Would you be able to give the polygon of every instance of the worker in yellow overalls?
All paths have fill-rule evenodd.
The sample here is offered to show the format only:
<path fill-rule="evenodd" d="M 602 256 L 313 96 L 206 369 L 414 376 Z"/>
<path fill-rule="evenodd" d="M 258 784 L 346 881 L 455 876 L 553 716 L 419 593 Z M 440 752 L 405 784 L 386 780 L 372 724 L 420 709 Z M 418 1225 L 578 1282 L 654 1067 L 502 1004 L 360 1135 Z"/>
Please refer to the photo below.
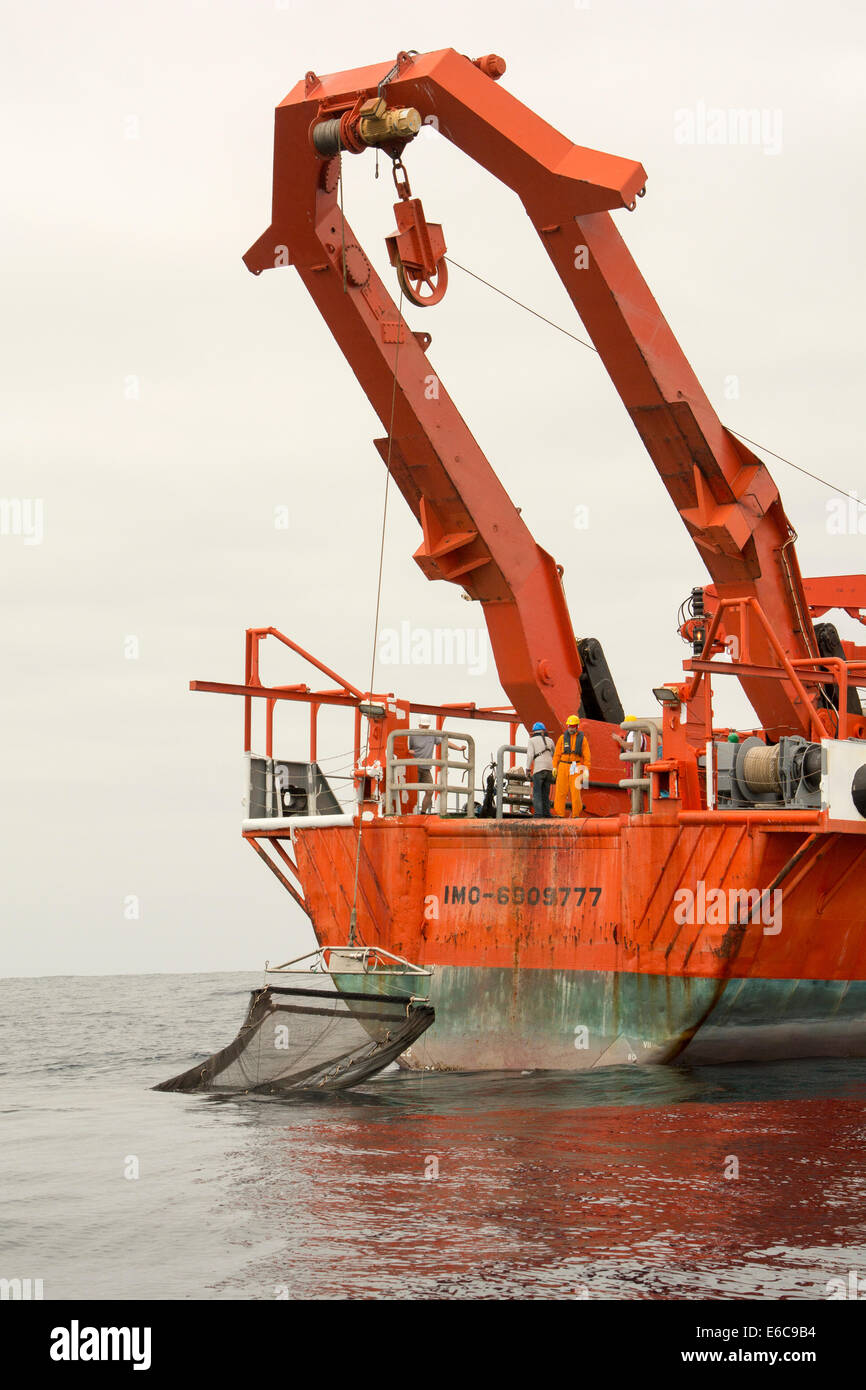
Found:
<path fill-rule="evenodd" d="M 591 759 L 588 741 L 585 735 L 579 728 L 580 720 L 578 715 L 568 716 L 565 732 L 558 739 L 554 753 L 553 766 L 555 782 L 554 815 L 560 817 L 566 816 L 566 803 L 570 797 L 572 818 L 582 815 L 582 788 L 588 782 Z"/>

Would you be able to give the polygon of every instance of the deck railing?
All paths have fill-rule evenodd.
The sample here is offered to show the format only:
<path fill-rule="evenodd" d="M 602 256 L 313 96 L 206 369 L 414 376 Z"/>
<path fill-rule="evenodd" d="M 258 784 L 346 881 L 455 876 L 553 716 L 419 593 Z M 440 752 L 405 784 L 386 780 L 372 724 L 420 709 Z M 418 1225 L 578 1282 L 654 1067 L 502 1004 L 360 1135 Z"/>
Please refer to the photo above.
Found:
<path fill-rule="evenodd" d="M 448 796 L 456 797 L 458 812 L 474 818 L 475 810 L 475 743 L 472 736 L 452 730 L 433 730 L 414 727 L 392 730 L 388 737 L 386 753 L 385 801 L 384 815 L 412 814 L 403 809 L 402 792 L 414 794 L 419 802 L 424 794 L 431 793 L 440 815 L 448 814 Z M 394 745 L 397 739 L 412 737 L 434 738 L 440 753 L 438 759 L 412 756 L 401 758 L 396 756 Z M 435 779 L 431 782 L 405 780 L 406 769 L 430 769 Z M 468 746 L 466 759 L 451 757 L 448 741 L 457 739 Z M 468 773 L 466 783 L 451 780 L 451 775 Z M 459 810 L 460 799 L 465 797 L 465 809 Z"/>

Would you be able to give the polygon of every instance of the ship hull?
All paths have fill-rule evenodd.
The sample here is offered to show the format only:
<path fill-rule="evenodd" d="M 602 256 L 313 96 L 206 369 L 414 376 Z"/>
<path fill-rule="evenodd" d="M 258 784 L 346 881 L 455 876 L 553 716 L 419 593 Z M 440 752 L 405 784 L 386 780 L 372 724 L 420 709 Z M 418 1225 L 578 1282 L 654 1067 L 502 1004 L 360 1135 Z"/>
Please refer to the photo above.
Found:
<path fill-rule="evenodd" d="M 622 973 L 503 970 L 447 966 L 433 968 L 429 998 L 436 1011 L 436 1023 L 402 1058 L 402 1064 L 413 1069 L 483 1070 L 575 1070 L 614 1065 L 667 1063 L 677 1059 L 698 1064 L 820 1056 L 845 1057 L 866 1056 L 866 984 L 835 981 L 728 980 L 719 991 L 712 980 Z"/>
<path fill-rule="evenodd" d="M 307 907 L 321 945 L 347 941 L 354 895 L 359 939 L 405 957 L 429 971 L 429 997 L 436 1010 L 436 1022 L 401 1061 L 406 1067 L 466 1070 L 582 1069 L 612 1065 L 866 1055 L 866 837 L 816 821 L 688 820 L 673 809 L 664 817 L 614 817 L 574 823 L 466 823 L 427 817 L 393 818 L 364 824 L 356 896 L 352 893 L 357 827 L 300 828 L 291 838 Z"/>

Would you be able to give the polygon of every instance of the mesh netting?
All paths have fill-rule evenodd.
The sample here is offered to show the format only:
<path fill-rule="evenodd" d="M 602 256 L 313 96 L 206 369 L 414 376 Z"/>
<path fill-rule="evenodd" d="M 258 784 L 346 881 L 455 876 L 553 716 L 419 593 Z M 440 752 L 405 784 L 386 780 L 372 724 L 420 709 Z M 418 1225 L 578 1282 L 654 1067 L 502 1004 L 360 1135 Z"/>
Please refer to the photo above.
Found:
<path fill-rule="evenodd" d="M 159 1091 L 199 1091 L 279 1093 L 300 1089 L 338 1090 L 354 1086 L 379 1071 L 400 1055 L 434 1021 L 434 1008 L 396 996 L 330 992 L 316 989 L 266 987 L 252 991 L 248 1013 L 235 1040 L 204 1062 L 153 1088 Z"/>

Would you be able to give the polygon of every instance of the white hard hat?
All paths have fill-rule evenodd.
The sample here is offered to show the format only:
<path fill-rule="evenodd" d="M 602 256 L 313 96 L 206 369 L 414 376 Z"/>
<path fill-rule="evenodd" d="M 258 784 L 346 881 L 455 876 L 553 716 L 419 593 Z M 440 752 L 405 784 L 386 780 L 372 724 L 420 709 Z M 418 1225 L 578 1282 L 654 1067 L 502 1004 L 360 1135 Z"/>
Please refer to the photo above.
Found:
<path fill-rule="evenodd" d="M 425 728 L 429 728 L 431 725 L 431 721 L 429 715 L 421 715 L 418 721 L 419 727 Z"/>

